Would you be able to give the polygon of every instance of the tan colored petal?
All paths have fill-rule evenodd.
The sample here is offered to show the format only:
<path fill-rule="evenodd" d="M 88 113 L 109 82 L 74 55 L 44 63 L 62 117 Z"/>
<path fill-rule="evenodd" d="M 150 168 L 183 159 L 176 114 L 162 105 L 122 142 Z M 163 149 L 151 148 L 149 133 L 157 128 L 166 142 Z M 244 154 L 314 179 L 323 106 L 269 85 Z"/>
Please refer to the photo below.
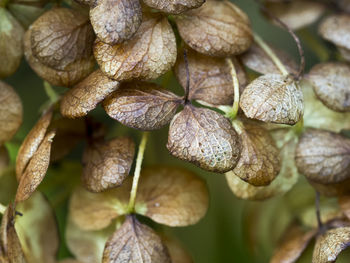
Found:
<path fill-rule="evenodd" d="M 171 154 L 179 159 L 191 162 L 205 170 L 222 173 L 226 172 L 234 168 L 238 161 L 240 153 L 241 147 L 237 134 L 228 119 L 216 112 L 205 108 L 196 108 L 188 104 L 184 109 L 174 117 L 170 125 L 168 139 L 167 147 Z"/>
<path fill-rule="evenodd" d="M 98 38 L 105 43 L 112 45 L 121 43 L 131 38 L 135 34 L 142 22 L 142 12 L 140 2 L 137 0 L 91 0 L 90 15 L 90 19 L 95 32 Z"/>
<path fill-rule="evenodd" d="M 20 64 L 23 53 L 22 41 L 23 41 L 24 30 L 20 24 L 17 21 L 6 9 L 1 7 L 0 10 L 0 62 L 0 77 L 4 78 L 11 75 L 16 71 Z"/>
<path fill-rule="evenodd" d="M 142 23 L 133 37 L 125 43 L 113 45 L 109 45 L 99 40 L 96 40 L 94 48 L 95 57 L 102 71 L 110 77 L 119 81 L 125 81 L 135 79 L 155 79 L 171 69 L 176 60 L 176 39 L 170 24 L 166 18 L 161 15 L 152 14 L 152 16 L 144 14 Z"/>
<path fill-rule="evenodd" d="M 135 145 L 132 139 L 127 137 L 122 138 L 117 138 L 107 141 L 97 141 L 87 146 L 86 150 L 84 151 L 82 163 L 84 167 L 83 170 L 82 179 L 85 187 L 92 192 L 101 192 L 111 188 L 114 188 L 121 185 L 125 179 L 129 174 L 134 157 L 135 149 Z"/>
<path fill-rule="evenodd" d="M 50 161 L 51 145 L 53 139 L 55 135 L 55 132 L 49 132 L 45 137 L 35 153 L 29 162 L 22 176 L 21 176 L 16 195 L 16 202 L 20 202 L 25 200 L 29 198 L 33 193 L 39 185 L 44 178 L 46 174 Z"/>
<path fill-rule="evenodd" d="M 9 85 L 4 82 L 0 81 L 0 140 L 0 145 L 7 141 L 11 139 L 17 131 L 20 126 L 22 122 L 23 114 L 22 103 L 20 98 L 14 89 Z"/>
<path fill-rule="evenodd" d="M 240 54 L 248 49 L 252 42 L 252 34 L 248 17 L 243 11 L 234 4 L 228 1 L 208 1 L 200 7 L 186 12 L 182 14 L 175 20 L 180 34 L 185 43 L 198 52 L 206 55 L 224 57 Z"/>
<path fill-rule="evenodd" d="M 241 97 L 240 106 L 247 117 L 260 120 L 265 122 L 269 122 L 293 125 L 299 121 L 303 114 L 303 96 L 302 91 L 297 82 L 293 80 L 290 76 L 286 77 L 278 74 L 268 74 L 259 77 L 249 84 L 245 89 Z"/>
<path fill-rule="evenodd" d="M 43 140 L 46 133 L 47 129 L 51 122 L 52 116 L 52 111 L 50 110 L 43 115 L 42 115 L 35 125 L 27 135 L 21 145 L 18 152 L 16 159 L 16 175 L 18 182 L 21 176 L 30 160 L 33 156 L 37 150 L 39 146 Z"/>
<path fill-rule="evenodd" d="M 144 3 L 149 6 L 153 8 L 161 11 L 166 13 L 175 14 L 179 14 L 187 10 L 197 8 L 201 6 L 205 1 L 203 0 L 184 0 L 186 1 L 178 0 L 173 0 L 169 1 L 163 0 L 145 0 Z"/>
<path fill-rule="evenodd" d="M 350 227 L 339 227 L 341 228 L 331 229 L 317 237 L 315 247 L 313 252 L 312 263 L 322 263 L 335 262 L 339 254 L 344 250 L 350 245 Z"/>
<path fill-rule="evenodd" d="M 181 244 L 181 243 L 174 239 L 175 238 L 163 237 L 163 241 L 169 252 L 171 260 L 172 263 L 193 263 L 192 257 L 191 256 Z"/>
<path fill-rule="evenodd" d="M 329 108 L 335 111 L 350 111 L 350 68 L 347 64 L 338 62 L 322 63 L 318 64 L 311 69 L 307 77 L 307 78 L 312 84 L 317 97 Z"/>
<path fill-rule="evenodd" d="M 159 129 L 170 122 L 174 116 L 178 107 L 182 101 L 182 99 L 171 92 L 161 88 L 158 84 L 143 82 L 132 82 L 116 91 L 103 102 L 103 106 L 108 115 L 112 118 L 131 128 L 146 130 L 152 130 Z"/>
<path fill-rule="evenodd" d="M 304 174 L 308 179 L 321 184 L 339 183 L 349 178 L 350 174 L 350 139 L 347 138 L 341 135 L 323 130 L 309 129 L 300 137 L 296 150 L 295 157 L 297 167 L 300 173 Z"/>
<path fill-rule="evenodd" d="M 61 114 L 66 117 L 73 118 L 81 117 L 87 115 L 87 113 L 94 109 L 102 100 L 119 87 L 119 82 L 110 79 L 106 76 L 99 70 L 96 70 L 87 77 L 65 93 L 61 100 L 60 109 Z"/>
<path fill-rule="evenodd" d="M 135 216 L 128 216 L 123 224 L 109 239 L 106 244 L 103 256 L 102 263 L 170 263 L 171 261 L 167 248 L 165 247 L 160 238 L 151 228 L 139 222 L 138 221 Z"/>
<path fill-rule="evenodd" d="M 24 215 L 20 217 L 17 217 L 15 227 L 19 237 L 25 255 L 28 263 L 56 263 L 56 255 L 58 251 L 59 243 L 58 229 L 55 214 L 48 201 L 41 192 L 36 192 L 27 200 L 17 205 L 15 209 Z"/>

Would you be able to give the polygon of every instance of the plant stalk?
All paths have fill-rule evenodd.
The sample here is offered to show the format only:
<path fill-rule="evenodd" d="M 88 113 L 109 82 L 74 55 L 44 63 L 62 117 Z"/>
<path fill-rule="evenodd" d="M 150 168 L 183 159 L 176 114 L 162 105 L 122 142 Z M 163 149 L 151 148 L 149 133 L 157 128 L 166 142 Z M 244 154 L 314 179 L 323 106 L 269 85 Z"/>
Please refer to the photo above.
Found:
<path fill-rule="evenodd" d="M 128 206 L 128 210 L 129 214 L 134 212 L 136 196 L 137 192 L 138 184 L 140 176 L 142 162 L 144 157 L 144 154 L 148 138 L 148 132 L 144 132 L 142 135 L 142 138 L 139 146 L 138 153 L 136 161 L 136 165 L 133 179 L 132 188 L 130 193 L 130 197 Z"/>
<path fill-rule="evenodd" d="M 240 92 L 239 87 L 239 83 L 236 70 L 231 58 L 226 58 L 226 62 L 229 66 L 231 70 L 231 74 L 233 83 L 234 91 L 234 100 L 231 111 L 229 113 L 229 119 L 230 117 L 233 121 L 237 115 L 239 108 Z"/>

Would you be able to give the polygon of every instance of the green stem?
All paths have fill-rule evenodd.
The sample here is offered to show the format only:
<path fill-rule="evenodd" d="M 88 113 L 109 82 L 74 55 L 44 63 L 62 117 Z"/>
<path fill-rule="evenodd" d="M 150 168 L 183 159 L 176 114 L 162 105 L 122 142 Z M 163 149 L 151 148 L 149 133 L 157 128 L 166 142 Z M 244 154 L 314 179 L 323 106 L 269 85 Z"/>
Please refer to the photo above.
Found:
<path fill-rule="evenodd" d="M 43 83 L 45 91 L 51 102 L 54 103 L 58 101 L 59 97 L 59 96 L 52 87 L 51 84 L 46 81 L 43 82 L 45 83 Z"/>
<path fill-rule="evenodd" d="M 130 197 L 128 207 L 128 212 L 133 214 L 134 210 L 136 197 L 138 184 L 140 176 L 142 162 L 143 160 L 145 150 L 148 137 L 148 132 L 143 132 L 141 142 L 139 146 L 138 153 L 136 161 L 136 165 L 133 179 L 132 188 L 130 193 Z"/>
<path fill-rule="evenodd" d="M 254 34 L 254 39 L 255 41 L 263 50 L 271 59 L 276 66 L 284 76 L 290 75 L 286 68 L 281 61 L 274 52 L 265 42 L 260 36 L 255 33 Z"/>
<path fill-rule="evenodd" d="M 0 214 L 4 214 L 7 208 L 6 209 L 6 205 L 5 207 L 4 205 L 0 203 Z"/>
<path fill-rule="evenodd" d="M 240 96 L 239 83 L 236 70 L 231 58 L 226 58 L 226 62 L 229 66 L 230 67 L 233 84 L 234 90 L 234 100 L 231 111 L 229 112 L 229 116 L 232 120 L 236 118 L 239 108 L 239 102 Z"/>

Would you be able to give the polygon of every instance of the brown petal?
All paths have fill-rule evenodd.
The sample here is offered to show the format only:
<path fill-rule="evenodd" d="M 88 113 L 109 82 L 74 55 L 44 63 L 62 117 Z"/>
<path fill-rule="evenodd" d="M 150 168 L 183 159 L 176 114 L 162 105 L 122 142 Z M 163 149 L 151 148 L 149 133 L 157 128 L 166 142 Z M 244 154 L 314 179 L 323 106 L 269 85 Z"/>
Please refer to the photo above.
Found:
<path fill-rule="evenodd" d="M 212 105 L 232 105 L 234 97 L 234 90 L 232 81 L 231 70 L 224 58 L 216 58 L 203 55 L 192 50 L 188 50 L 187 55 L 189 66 L 190 82 L 189 99 L 194 99 Z M 175 74 L 182 87 L 186 88 L 187 76 L 184 59 L 182 55 L 179 55 L 175 66 Z M 245 72 L 241 64 L 236 62 L 234 64 L 241 89 L 242 92 L 248 80 Z"/>
<path fill-rule="evenodd" d="M 152 130 L 159 129 L 170 122 L 174 116 L 178 107 L 181 102 L 181 98 L 153 83 L 139 82 L 132 82 L 116 91 L 104 101 L 103 105 L 105 110 L 110 117 L 129 127 L 144 130 Z"/>
<path fill-rule="evenodd" d="M 19 149 L 16 160 L 16 175 L 18 182 L 21 176 L 25 169 L 28 163 L 35 153 L 43 140 L 46 133 L 47 129 L 51 122 L 52 116 L 52 111 L 50 110 L 39 119 L 35 125 L 27 135 Z"/>
<path fill-rule="evenodd" d="M 271 13 L 276 17 L 286 24 L 287 26 L 293 30 L 297 30 L 304 27 L 308 26 L 317 21 L 321 17 L 325 10 L 325 5 L 321 4 L 323 3 L 308 1 L 302 1 L 280 2 L 274 2 L 270 1 L 272 2 L 267 2 L 266 6 Z"/>
<path fill-rule="evenodd" d="M 49 203 L 42 193 L 36 192 L 27 200 L 17 205 L 16 210 L 22 213 L 23 217 L 17 217 L 15 227 L 22 245 L 24 253 L 28 262 L 34 263 L 56 263 L 56 255 L 58 251 L 59 244 L 59 240 L 57 224 L 54 212 Z"/>
<path fill-rule="evenodd" d="M 0 68 L 0 77 L 4 78 L 11 75 L 16 71 L 20 64 L 23 53 L 22 41 L 23 41 L 24 30 L 20 24 L 17 21 L 6 9 L 1 7 L 0 10 L 0 61 L 1 59 Z"/>
<path fill-rule="evenodd" d="M 21 99 L 13 88 L 0 80 L 0 140 L 0 146 L 6 141 L 10 140 L 14 135 L 17 131 L 22 122 L 23 112 Z"/>
<path fill-rule="evenodd" d="M 295 158 L 297 167 L 300 172 L 305 175 L 308 179 L 321 184 L 339 183 L 350 177 L 350 139 L 347 138 L 341 135 L 323 130 L 309 129 L 301 136 L 298 144 L 296 150 Z"/>
<path fill-rule="evenodd" d="M 301 255 L 305 250 L 310 242 L 316 235 L 316 231 L 307 231 L 303 230 L 300 226 L 294 225 L 288 228 L 284 235 L 283 240 L 275 251 L 271 260 L 270 259 L 270 263 L 293 263 L 297 261 Z"/>
<path fill-rule="evenodd" d="M 171 261 L 167 248 L 165 247 L 160 238 L 151 228 L 139 222 L 138 221 L 135 216 L 128 216 L 123 224 L 109 239 L 106 244 L 103 256 L 103 263 L 123 263 L 121 262 L 130 263 L 170 263 Z"/>
<path fill-rule="evenodd" d="M 83 171 L 82 178 L 84 185 L 89 191 L 96 192 L 101 192 L 111 188 L 114 188 L 121 185 L 125 179 L 129 174 L 133 160 L 135 151 L 135 145 L 132 139 L 125 137 L 123 138 L 116 138 L 109 141 L 97 141 L 88 146 L 84 152 L 82 162 L 84 166 Z"/>
<path fill-rule="evenodd" d="M 253 43 L 247 52 L 246 52 L 241 55 L 242 63 L 249 68 L 261 74 L 280 74 L 280 70 L 276 66 L 268 55 L 264 52 L 262 48 L 255 43 Z M 284 51 L 270 46 L 270 47 L 286 68 L 288 72 L 293 73 L 297 73 L 298 69 L 297 65 L 293 59 L 286 53 Z"/>
<path fill-rule="evenodd" d="M 33 193 L 39 185 L 44 178 L 46 174 L 49 165 L 50 159 L 51 146 L 54 135 L 55 137 L 55 132 L 49 132 L 45 137 L 42 142 L 33 156 L 30 160 L 22 176 L 21 176 L 16 195 L 16 202 L 20 202 L 25 200 L 29 198 Z"/>
<path fill-rule="evenodd" d="M 347 64 L 338 62 L 336 63 L 328 62 L 330 63 L 324 63 L 318 64 L 312 68 L 307 77 L 311 82 L 314 90 L 318 98 L 329 108 L 335 111 L 350 111 L 350 68 Z"/>
<path fill-rule="evenodd" d="M 312 263 L 320 263 L 335 262 L 339 254 L 344 250 L 350 245 L 350 227 L 342 227 L 338 228 L 329 230 L 325 233 L 318 236 L 316 242 L 315 247 L 313 252 Z"/>
<path fill-rule="evenodd" d="M 269 122 L 292 125 L 298 122 L 303 114 L 303 96 L 300 86 L 289 76 L 284 76 L 277 74 L 268 74 L 259 77 L 249 84 L 245 89 L 241 97 L 240 106 L 244 112 L 245 115 L 249 118 L 257 119 L 265 122 Z"/>
<path fill-rule="evenodd" d="M 136 212 L 146 216 L 158 223 L 170 226 L 186 226 L 195 224 L 205 215 L 208 208 L 209 197 L 207 188 L 205 182 L 195 174 L 182 168 L 161 166 L 159 167 L 147 168 L 142 170 L 136 201 Z"/>
<path fill-rule="evenodd" d="M 280 171 L 281 167 L 281 164 L 279 156 L 279 152 L 274 141 L 267 130 L 260 125 L 249 122 L 243 124 L 239 121 L 234 121 L 233 126 L 241 139 L 242 149 L 240 158 L 236 166 L 231 172 L 246 182 L 255 186 L 264 186 L 268 185 L 273 181 Z"/>
<path fill-rule="evenodd" d="M 170 125 L 168 139 L 167 147 L 171 154 L 179 159 L 191 162 L 205 170 L 222 173 L 226 172 L 234 168 L 238 161 L 240 153 L 241 146 L 237 135 L 228 119 L 227 119 L 220 114 L 211 110 L 203 108 L 196 108 L 187 104 L 183 110 L 175 116 Z"/>
<path fill-rule="evenodd" d="M 200 7 L 205 1 L 203 0 L 188 0 L 184 1 L 176 0 L 167 1 L 163 0 L 145 0 L 144 3 L 149 6 L 153 8 L 161 11 L 166 13 L 175 14 L 179 14 L 187 10 Z"/>
<path fill-rule="evenodd" d="M 199 52 L 206 55 L 224 57 L 240 54 L 249 48 L 252 42 L 252 34 L 249 20 L 246 14 L 234 4 L 228 1 L 208 1 L 199 8 L 188 11 L 176 18 L 176 23 L 180 34 L 182 38 L 190 47 Z"/>
<path fill-rule="evenodd" d="M 30 38 L 32 51 L 33 56 L 38 59 L 40 63 L 57 70 L 65 70 L 72 64 L 84 59 L 89 59 L 92 55 L 92 47 L 94 39 L 93 31 L 88 18 L 84 16 L 79 12 L 72 9 L 62 8 L 55 8 L 46 12 L 35 21 L 30 28 L 31 32 Z"/>
<path fill-rule="evenodd" d="M 32 30 L 28 29 L 24 36 L 24 50 L 26 59 L 31 68 L 34 70 L 37 75 L 51 84 L 55 86 L 63 86 L 68 87 L 72 86 L 77 83 L 85 77 L 91 72 L 92 72 L 95 66 L 95 60 L 93 55 L 86 59 L 82 59 L 71 64 L 67 66 L 65 70 L 57 70 L 50 67 L 46 66 L 33 56 L 32 52 L 31 43 L 31 31 Z"/>
<path fill-rule="evenodd" d="M 119 82 L 110 79 L 101 72 L 101 70 L 96 70 L 83 80 L 71 89 L 66 92 L 61 100 L 60 109 L 61 114 L 66 117 L 73 118 L 81 117 L 87 115 L 87 113 L 94 109 L 102 100 L 119 87 Z"/>
<path fill-rule="evenodd" d="M 98 38 L 105 43 L 112 45 L 121 43 L 131 38 L 135 34 L 142 22 L 142 12 L 140 2 L 137 0 L 93 0 L 90 9 L 90 19 L 95 32 Z"/>
<path fill-rule="evenodd" d="M 176 60 L 176 39 L 170 24 L 166 18 L 160 15 L 153 14 L 152 17 L 144 14 L 142 23 L 134 36 L 128 41 L 121 44 L 109 45 L 99 40 L 95 41 L 94 51 L 95 57 L 102 71 L 110 77 L 116 80 L 121 81 L 136 79 L 155 79 L 171 69 Z"/>
<path fill-rule="evenodd" d="M 163 241 L 169 252 L 171 260 L 172 263 L 193 263 L 192 257 L 191 256 L 182 245 L 181 243 L 176 240 L 172 238 L 166 237 L 165 238 L 164 236 Z"/>

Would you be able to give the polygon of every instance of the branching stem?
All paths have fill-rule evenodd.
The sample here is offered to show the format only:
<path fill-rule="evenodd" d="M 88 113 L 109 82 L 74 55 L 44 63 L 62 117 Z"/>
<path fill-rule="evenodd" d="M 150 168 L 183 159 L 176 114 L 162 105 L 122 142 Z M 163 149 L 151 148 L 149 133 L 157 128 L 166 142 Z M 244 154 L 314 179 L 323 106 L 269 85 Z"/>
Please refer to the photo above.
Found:
<path fill-rule="evenodd" d="M 237 115 L 239 108 L 240 92 L 239 87 L 239 83 L 236 70 L 231 58 L 226 58 L 226 62 L 229 66 L 231 70 L 231 74 L 233 83 L 234 91 L 234 100 L 231 111 L 229 112 L 229 116 L 233 121 Z"/>
<path fill-rule="evenodd" d="M 6 205 L 5 207 L 4 205 L 0 203 L 0 214 L 4 214 L 7 208 L 6 209 Z"/>
<path fill-rule="evenodd" d="M 142 138 L 139 146 L 138 153 L 136 161 L 136 165 L 133 179 L 132 188 L 130 193 L 130 197 L 128 206 L 128 210 L 129 214 L 134 212 L 136 196 L 137 192 L 138 184 L 140 176 L 141 168 L 142 163 L 147 142 L 148 138 L 148 134 L 149 133 L 145 132 L 142 134 Z"/>

